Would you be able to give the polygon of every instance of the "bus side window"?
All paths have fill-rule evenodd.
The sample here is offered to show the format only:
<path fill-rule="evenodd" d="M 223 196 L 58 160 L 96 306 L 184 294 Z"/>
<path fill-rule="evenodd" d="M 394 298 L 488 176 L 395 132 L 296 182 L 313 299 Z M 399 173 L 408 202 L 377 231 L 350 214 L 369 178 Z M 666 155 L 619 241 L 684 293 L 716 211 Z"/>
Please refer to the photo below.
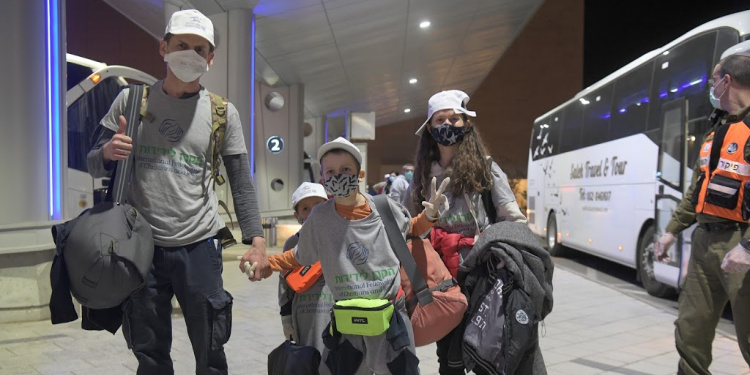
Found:
<path fill-rule="evenodd" d="M 579 149 L 582 145 L 582 132 L 584 104 L 580 101 L 576 101 L 571 103 L 565 107 L 563 114 L 563 122 L 561 127 L 560 142 L 560 153 Z"/>
<path fill-rule="evenodd" d="M 708 131 L 710 124 L 707 116 L 702 118 L 688 122 L 687 139 L 687 163 L 686 165 L 689 169 L 693 167 L 699 155 L 700 148 L 703 142 L 703 137 Z"/>
<path fill-rule="evenodd" d="M 68 61 L 66 65 L 67 67 L 66 77 L 67 81 L 67 87 L 66 91 L 77 85 L 86 78 L 93 73 L 92 68 L 74 63 Z"/>
<path fill-rule="evenodd" d="M 684 97 L 688 100 L 688 120 L 710 114 L 711 106 L 708 100 L 709 81 L 714 66 L 713 59 L 717 31 L 711 31 L 694 37 L 685 41 L 657 57 L 654 68 L 654 78 L 651 94 L 648 130 L 655 129 L 661 127 L 662 104 Z"/>
<path fill-rule="evenodd" d="M 609 124 L 611 115 L 612 89 L 612 84 L 607 84 L 586 97 L 587 104 L 584 107 L 583 142 L 584 147 L 594 145 L 608 141 Z"/>
<path fill-rule="evenodd" d="M 643 132 L 646 128 L 647 116 L 649 105 L 649 89 L 651 82 L 653 66 L 653 62 L 649 62 L 635 69 L 631 72 L 616 81 L 613 97 L 613 106 L 610 127 L 609 139 L 614 140 Z"/>
<path fill-rule="evenodd" d="M 101 120 L 109 110 L 112 103 L 122 89 L 115 77 L 109 77 L 99 83 L 90 91 L 68 106 L 67 112 L 68 120 L 68 167 L 85 172 L 87 171 L 87 155 L 96 140 L 93 135 Z"/>

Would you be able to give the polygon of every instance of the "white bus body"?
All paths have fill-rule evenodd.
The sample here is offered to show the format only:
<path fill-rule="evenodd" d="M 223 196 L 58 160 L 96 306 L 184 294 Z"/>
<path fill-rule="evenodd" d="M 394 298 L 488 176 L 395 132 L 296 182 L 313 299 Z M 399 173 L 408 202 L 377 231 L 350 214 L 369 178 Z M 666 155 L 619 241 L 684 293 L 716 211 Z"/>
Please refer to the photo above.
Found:
<path fill-rule="evenodd" d="M 709 82 L 713 68 L 726 49 L 750 37 L 750 10 L 719 18 L 700 26 L 661 48 L 648 53 L 580 92 L 576 96 L 535 120 L 530 145 L 528 164 L 528 206 L 529 228 L 545 239 L 553 255 L 560 254 L 566 246 L 637 269 L 645 288 L 653 295 L 665 296 L 676 291 L 689 259 L 691 227 L 685 231 L 670 251 L 671 264 L 654 264 L 650 244 L 661 234 L 690 183 L 692 170 L 703 135 L 710 127 L 709 118 L 712 108 L 708 100 Z"/>

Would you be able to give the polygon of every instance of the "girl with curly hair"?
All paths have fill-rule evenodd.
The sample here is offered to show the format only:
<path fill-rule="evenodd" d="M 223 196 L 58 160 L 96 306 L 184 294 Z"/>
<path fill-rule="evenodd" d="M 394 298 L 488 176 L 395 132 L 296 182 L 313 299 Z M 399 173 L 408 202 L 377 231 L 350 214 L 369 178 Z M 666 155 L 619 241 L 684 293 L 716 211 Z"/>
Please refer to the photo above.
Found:
<path fill-rule="evenodd" d="M 445 178 L 450 177 L 450 182 L 445 192 L 450 207 L 435 224 L 431 233 L 431 242 L 454 277 L 463 258 L 470 251 L 475 239 L 491 222 L 504 221 L 526 222 L 526 218 L 521 212 L 510 187 L 506 175 L 490 156 L 472 119 L 476 116 L 476 112 L 465 109 L 470 96 L 460 90 L 450 90 L 437 93 L 429 99 L 427 119 L 416 133 L 420 138 L 414 163 L 415 168 L 412 182 L 402 202 L 413 216 L 422 211 L 422 201 L 429 199 L 430 181 L 436 177 L 438 185 Z M 437 342 L 437 353 L 440 364 L 440 374 L 465 374 L 460 354 L 461 338 L 455 334 L 461 331 L 460 327 Z M 452 340 L 454 348 L 450 349 Z"/>

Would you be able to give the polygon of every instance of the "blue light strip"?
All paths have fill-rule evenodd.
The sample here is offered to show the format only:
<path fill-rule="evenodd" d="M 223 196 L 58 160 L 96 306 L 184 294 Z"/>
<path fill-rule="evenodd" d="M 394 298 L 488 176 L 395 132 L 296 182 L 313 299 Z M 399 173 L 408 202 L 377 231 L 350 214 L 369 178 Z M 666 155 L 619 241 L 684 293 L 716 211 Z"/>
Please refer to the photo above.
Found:
<path fill-rule="evenodd" d="M 58 0 L 48 0 L 46 10 L 47 21 L 46 25 L 47 30 L 47 97 L 48 135 L 49 203 L 49 215 L 51 220 L 57 220 L 61 218 L 61 180 L 60 129 L 61 125 L 60 120 L 60 56 L 59 33 L 59 17 Z"/>
<path fill-rule="evenodd" d="M 255 161 L 255 93 L 256 89 L 255 78 L 256 64 L 255 60 L 256 50 L 256 17 L 253 12 L 251 20 L 251 62 L 250 85 L 251 89 L 250 118 L 250 168 L 251 178 L 254 179 L 256 170 Z"/>

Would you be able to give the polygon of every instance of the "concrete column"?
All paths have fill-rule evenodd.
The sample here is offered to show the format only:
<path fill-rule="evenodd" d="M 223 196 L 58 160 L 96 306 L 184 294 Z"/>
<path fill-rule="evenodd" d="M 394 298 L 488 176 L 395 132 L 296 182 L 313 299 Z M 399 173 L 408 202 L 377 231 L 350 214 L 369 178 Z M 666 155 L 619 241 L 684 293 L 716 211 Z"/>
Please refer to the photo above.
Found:
<path fill-rule="evenodd" d="M 0 191 L 4 194 L 0 200 L 0 291 L 0 322 L 47 319 L 49 315 L 48 305 L 50 296 L 49 269 L 53 254 L 53 245 L 50 229 L 54 219 L 62 218 L 65 214 L 62 200 L 65 183 L 66 151 L 65 103 L 63 93 L 65 89 L 65 0 L 0 1 L 0 34 L 8 36 L 4 40 L 7 51 L 12 51 L 12 58 L 0 59 L 0 70 L 6 73 L 4 77 L 5 94 L 0 104 L 2 137 L 0 135 L 0 177 Z M 58 47 L 57 51 L 51 50 L 51 57 L 59 63 L 58 79 L 53 82 L 48 67 L 47 19 L 49 3 L 56 7 L 58 17 L 49 24 L 58 26 L 53 31 Z M 50 144 L 49 113 L 52 117 L 53 129 L 58 135 L 53 145 L 54 157 L 50 163 Z M 48 83 L 57 84 L 49 86 L 57 90 L 48 95 Z M 48 112 L 48 103 L 53 103 L 53 112 Z M 50 204 L 50 196 L 54 197 L 54 202 Z"/>
<path fill-rule="evenodd" d="M 225 83 L 228 96 L 238 110 L 243 126 L 245 138 L 245 143 L 250 154 L 251 137 L 250 137 L 252 94 L 255 84 L 252 80 L 252 67 L 251 62 L 253 53 L 252 32 L 253 17 L 251 9 L 236 9 L 228 12 L 226 24 L 227 29 L 226 38 L 221 42 L 225 45 L 221 48 L 225 54 L 223 58 L 226 63 L 226 72 Z"/>
<path fill-rule="evenodd" d="M 3 81 L 6 93 L 0 103 L 0 111 L 3 115 L 3 134 L 0 138 L 0 151 L 3 161 L 0 165 L 0 191 L 4 192 L 0 203 L 0 225 L 24 222 L 44 222 L 49 220 L 49 193 L 47 93 L 46 1 L 42 0 L 0 2 L 0 32 L 8 37 L 3 39 L 9 52 L 13 50 L 13 58 L 0 59 L 0 69 L 5 72 Z M 64 69 L 64 44 L 60 43 L 62 59 Z M 65 85 L 61 78 L 58 84 Z"/>
<path fill-rule="evenodd" d="M 261 212 L 265 216 L 288 216 L 293 214 L 291 195 L 303 180 L 303 113 L 304 91 L 302 85 L 295 85 L 279 87 L 271 87 L 259 82 L 255 103 L 256 113 L 255 144 L 255 155 L 256 171 L 254 180 L 258 195 Z M 280 144 L 273 140 L 283 139 L 283 148 L 279 148 Z"/>

